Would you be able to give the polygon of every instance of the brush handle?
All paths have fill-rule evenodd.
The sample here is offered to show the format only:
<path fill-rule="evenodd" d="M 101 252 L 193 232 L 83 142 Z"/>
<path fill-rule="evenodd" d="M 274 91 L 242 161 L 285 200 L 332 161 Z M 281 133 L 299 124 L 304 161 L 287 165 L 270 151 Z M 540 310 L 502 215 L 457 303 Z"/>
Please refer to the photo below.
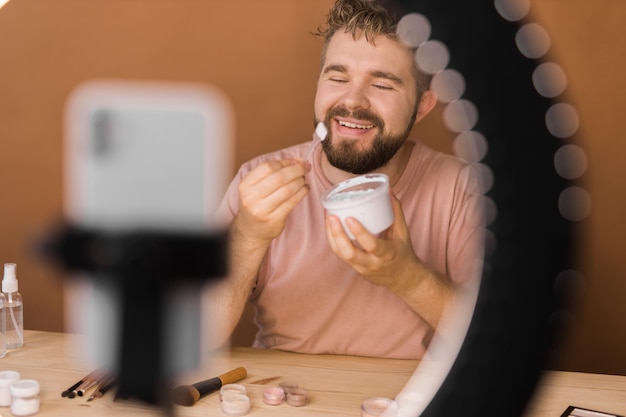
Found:
<path fill-rule="evenodd" d="M 224 385 L 227 384 L 236 382 L 246 377 L 248 373 L 244 367 L 239 367 L 230 371 L 213 378 L 212 378 L 193 384 L 193 387 L 197 389 L 201 397 L 219 389 Z"/>

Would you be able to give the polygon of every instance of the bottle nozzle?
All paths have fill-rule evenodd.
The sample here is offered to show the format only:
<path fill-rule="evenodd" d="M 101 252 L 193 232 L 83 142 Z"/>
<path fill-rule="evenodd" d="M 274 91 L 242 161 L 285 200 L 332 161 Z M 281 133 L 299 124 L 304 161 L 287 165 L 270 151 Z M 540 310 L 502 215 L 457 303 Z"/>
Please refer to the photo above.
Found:
<path fill-rule="evenodd" d="M 16 275 L 16 263 L 4 263 L 4 274 L 2 282 L 2 292 L 8 293 L 17 292 L 18 288 L 17 280 Z"/>

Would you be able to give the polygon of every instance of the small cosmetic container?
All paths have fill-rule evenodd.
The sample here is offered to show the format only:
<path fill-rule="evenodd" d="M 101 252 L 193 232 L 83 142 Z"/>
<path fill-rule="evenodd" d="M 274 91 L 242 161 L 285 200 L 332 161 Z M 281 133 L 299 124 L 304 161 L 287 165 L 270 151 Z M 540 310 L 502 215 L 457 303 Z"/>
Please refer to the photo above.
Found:
<path fill-rule="evenodd" d="M 247 395 L 233 392 L 228 392 L 222 398 L 221 406 L 223 413 L 229 416 L 243 416 L 248 414 L 250 410 L 251 406 L 249 397 Z"/>
<path fill-rule="evenodd" d="M 379 397 L 372 397 L 374 398 L 369 398 L 363 401 L 361 407 L 361 417 L 378 417 L 382 416 L 387 417 L 396 417 L 398 413 L 398 408 L 397 403 L 393 400 L 387 398 Z"/>
<path fill-rule="evenodd" d="M 20 379 L 20 374 L 15 371 L 8 370 L 0 372 L 0 407 L 7 407 L 11 405 L 11 398 L 10 387 L 12 383 Z"/>
<path fill-rule="evenodd" d="M 308 393 L 306 390 L 299 388 L 291 388 L 287 393 L 286 400 L 287 404 L 292 406 L 297 407 L 305 406 L 308 401 Z"/>
<path fill-rule="evenodd" d="M 248 395 L 247 394 L 247 390 L 245 386 L 241 384 L 226 384 L 221 387 L 220 392 L 220 400 L 223 400 L 225 396 L 236 394 Z"/>
<path fill-rule="evenodd" d="M 22 379 L 12 383 L 10 390 L 12 399 L 11 404 L 11 413 L 15 416 L 30 416 L 38 413 L 40 408 L 40 387 L 38 381 L 30 379 Z"/>
<path fill-rule="evenodd" d="M 282 388 L 278 387 L 271 387 L 265 389 L 263 393 L 263 403 L 270 405 L 278 405 L 282 404 L 285 398 L 285 392 Z"/>

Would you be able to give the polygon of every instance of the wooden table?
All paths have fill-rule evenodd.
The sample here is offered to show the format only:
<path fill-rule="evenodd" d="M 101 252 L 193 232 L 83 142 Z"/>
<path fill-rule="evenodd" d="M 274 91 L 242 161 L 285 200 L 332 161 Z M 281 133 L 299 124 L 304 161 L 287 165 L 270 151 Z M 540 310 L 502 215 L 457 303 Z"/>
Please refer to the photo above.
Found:
<path fill-rule="evenodd" d="M 191 383 L 206 379 L 240 366 L 247 368 L 248 376 L 240 382 L 248 389 L 252 406 L 249 416 L 360 416 L 360 405 L 363 399 L 375 396 L 392 398 L 402 389 L 413 373 L 420 361 L 383 359 L 328 355 L 309 355 L 250 348 L 236 348 L 230 351 L 219 352 L 212 359 L 208 369 L 193 371 L 181 377 L 180 383 Z M 160 410 L 142 403 L 126 400 L 113 401 L 113 393 L 108 393 L 102 398 L 87 402 L 85 397 L 70 399 L 61 397 L 61 392 L 93 370 L 94 366 L 76 354 L 80 336 L 58 333 L 25 331 L 25 347 L 10 351 L 0 362 L 0 370 L 16 370 L 25 378 L 37 379 L 41 385 L 41 410 L 38 416 L 88 417 L 93 416 L 159 416 L 165 414 Z M 524 417 L 560 417 L 564 410 L 570 405 L 626 416 L 626 377 L 568 372 L 551 372 L 546 373 Z M 310 392 L 310 403 L 304 407 L 293 407 L 286 404 L 271 406 L 262 403 L 262 392 L 266 387 L 278 385 L 282 381 L 293 381 Z M 203 398 L 193 407 L 175 406 L 175 416 L 222 416 L 218 392 Z M 0 415 L 11 416 L 8 408 L 0 408 Z"/>
<path fill-rule="evenodd" d="M 248 376 L 240 382 L 246 386 L 251 402 L 250 416 L 360 416 L 360 405 L 364 398 L 376 396 L 393 397 L 402 389 L 420 361 L 383 359 L 328 355 L 309 355 L 270 350 L 246 348 L 236 348 L 230 351 L 219 352 L 210 361 L 210 370 L 193 371 L 183 376 L 180 382 L 188 384 L 213 377 L 240 366 L 247 368 Z M 20 372 L 22 378 L 37 379 L 41 385 L 41 409 L 38 416 L 88 417 L 93 416 L 156 416 L 165 414 L 160 410 L 134 401 L 123 400 L 113 401 L 114 394 L 108 392 L 104 397 L 87 402 L 85 397 L 70 399 L 60 397 L 62 392 L 95 368 L 75 354 L 79 336 L 60 333 L 25 331 L 25 344 L 22 348 L 9 351 L 6 357 L 0 360 L 0 370 L 14 370 Z M 287 380 L 294 381 L 309 392 L 310 399 L 309 404 L 303 407 L 295 407 L 285 404 L 273 406 L 263 404 L 262 393 L 265 388 Z M 213 393 L 203 398 L 192 407 L 175 406 L 176 416 L 223 416 L 218 393 Z M 11 415 L 9 409 L 0 407 L 0 414 L 6 417 Z"/>

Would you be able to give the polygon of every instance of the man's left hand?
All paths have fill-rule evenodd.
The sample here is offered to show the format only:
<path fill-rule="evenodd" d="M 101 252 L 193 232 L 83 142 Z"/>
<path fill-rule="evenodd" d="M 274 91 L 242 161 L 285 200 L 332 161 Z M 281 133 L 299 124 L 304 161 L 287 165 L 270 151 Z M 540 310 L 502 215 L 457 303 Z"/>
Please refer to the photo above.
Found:
<path fill-rule="evenodd" d="M 394 222 L 380 237 L 372 234 L 357 220 L 353 218 L 347 218 L 345 222 L 350 231 L 355 237 L 354 243 L 344 230 L 338 217 L 329 214 L 326 220 L 326 229 L 328 240 L 333 251 L 344 261 L 349 264 L 361 275 L 374 284 L 385 286 L 396 292 L 400 291 L 407 283 L 398 282 L 398 278 L 404 276 L 407 270 L 414 268 L 416 264 L 421 264 L 414 252 L 400 202 L 395 196 L 391 195 L 394 217 Z"/>

